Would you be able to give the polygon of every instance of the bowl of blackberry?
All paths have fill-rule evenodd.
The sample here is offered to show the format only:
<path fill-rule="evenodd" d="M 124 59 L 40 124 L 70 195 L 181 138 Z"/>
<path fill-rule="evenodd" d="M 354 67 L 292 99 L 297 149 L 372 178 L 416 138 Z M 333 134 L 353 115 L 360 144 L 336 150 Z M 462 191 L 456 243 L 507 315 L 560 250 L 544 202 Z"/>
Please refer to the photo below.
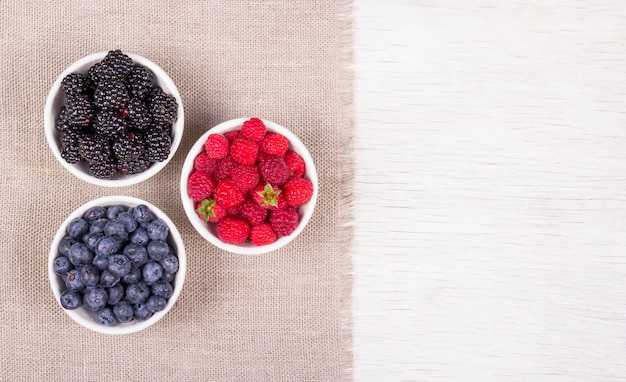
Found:
<path fill-rule="evenodd" d="M 94 331 L 107 334 L 126 334 L 136 332 L 147 328 L 163 318 L 174 305 L 182 289 L 186 272 L 186 254 L 180 233 L 165 213 L 155 206 L 141 199 L 121 195 L 98 198 L 82 205 L 69 215 L 61 225 L 51 244 L 48 262 L 49 280 L 55 300 L 71 319 L 83 326 Z"/>
<path fill-rule="evenodd" d="M 54 156 L 65 169 L 80 179 L 95 185 L 110 187 L 128 186 L 139 183 L 153 176 L 166 166 L 175 153 L 181 141 L 184 127 L 184 111 L 180 95 L 173 81 L 163 69 L 145 57 L 119 50 L 91 54 L 82 58 L 72 64 L 59 75 L 51 87 L 44 109 L 44 129 L 47 141 Z"/>

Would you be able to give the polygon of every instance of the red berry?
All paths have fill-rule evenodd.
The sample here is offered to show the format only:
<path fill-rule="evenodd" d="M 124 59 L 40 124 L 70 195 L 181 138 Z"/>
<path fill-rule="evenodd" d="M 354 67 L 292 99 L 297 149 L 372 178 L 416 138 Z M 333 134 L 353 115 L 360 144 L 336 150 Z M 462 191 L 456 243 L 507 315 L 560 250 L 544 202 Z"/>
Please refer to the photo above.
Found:
<path fill-rule="evenodd" d="M 220 204 L 227 209 L 241 205 L 245 201 L 246 197 L 245 192 L 236 187 L 232 181 L 228 179 L 224 179 L 219 182 L 215 187 L 213 195 L 215 200 Z"/>
<path fill-rule="evenodd" d="M 230 154 L 235 161 L 241 164 L 252 165 L 254 164 L 257 158 L 258 152 L 258 146 L 255 142 L 250 139 L 242 137 L 243 138 L 238 138 L 233 141 L 230 150 Z"/>
<path fill-rule="evenodd" d="M 215 200 L 204 200 L 196 204 L 196 211 L 201 219 L 205 222 L 217 222 L 222 219 L 226 215 L 226 211 L 222 205 L 217 204 Z"/>
<path fill-rule="evenodd" d="M 256 226 L 261 224 L 265 222 L 268 212 L 268 210 L 260 206 L 255 202 L 251 200 L 248 200 L 239 207 L 239 214 L 243 217 L 249 222 L 251 226 Z"/>
<path fill-rule="evenodd" d="M 237 165 L 232 169 L 231 174 L 231 178 L 234 184 L 239 188 L 244 191 L 249 191 L 253 189 L 259 182 L 260 178 L 257 168 L 255 166 L 247 165 Z"/>
<path fill-rule="evenodd" d="M 227 179 L 231 177 L 231 173 L 233 168 L 237 166 L 237 163 L 233 160 L 231 156 L 227 156 L 219 161 L 217 168 L 213 174 L 213 178 L 218 182 L 224 179 Z"/>
<path fill-rule="evenodd" d="M 270 183 L 274 186 L 280 186 L 288 180 L 290 176 L 290 172 L 283 158 L 283 157 L 270 156 L 263 161 L 259 163 L 259 170 L 262 180 Z"/>
<path fill-rule="evenodd" d="M 285 162 L 290 170 L 291 176 L 298 177 L 303 176 L 306 171 L 306 165 L 303 159 L 300 155 L 293 151 L 288 150 L 284 157 Z"/>
<path fill-rule="evenodd" d="M 272 209 L 283 208 L 286 204 L 282 195 L 282 191 L 277 189 L 273 188 L 270 183 L 257 185 L 251 194 L 254 201 L 260 206 L 266 209 Z"/>
<path fill-rule="evenodd" d="M 252 244 L 256 246 L 267 245 L 272 243 L 276 241 L 277 237 L 269 224 L 263 224 L 256 226 L 252 227 L 250 233 L 250 240 Z"/>
<path fill-rule="evenodd" d="M 200 201 L 204 199 L 208 199 L 210 197 L 215 185 L 213 181 L 210 176 L 206 173 L 202 171 L 194 171 L 190 176 L 188 180 L 188 194 L 192 200 L 196 201 Z"/>
<path fill-rule="evenodd" d="M 291 235 L 290 234 L 294 231 L 297 226 L 299 221 L 299 217 L 298 212 L 294 209 L 289 208 L 287 209 L 281 209 L 271 210 L 269 216 L 269 223 L 271 227 L 278 237 Z"/>
<path fill-rule="evenodd" d="M 295 206 L 299 206 L 304 204 L 311 200 L 313 193 L 313 183 L 309 180 L 304 178 L 296 177 L 297 178 L 292 178 L 284 185 L 283 192 L 284 197 L 288 204 Z"/>
<path fill-rule="evenodd" d="M 229 143 L 225 136 L 218 134 L 210 134 L 205 142 L 205 149 L 207 154 L 210 158 L 214 158 L 219 159 L 226 157 L 228 153 L 229 147 Z"/>
<path fill-rule="evenodd" d="M 259 144 L 260 150 L 266 153 L 271 155 L 282 156 L 287 152 L 289 144 L 288 140 L 282 135 L 277 133 L 267 133 L 265 137 Z"/>
<path fill-rule="evenodd" d="M 194 159 L 194 169 L 205 172 L 210 175 L 216 170 L 219 162 L 219 160 L 215 158 L 211 158 L 204 152 L 199 153 Z"/>
<path fill-rule="evenodd" d="M 220 220 L 217 224 L 217 235 L 220 240 L 226 243 L 233 244 L 241 244 L 245 242 L 248 238 L 250 231 L 250 227 L 246 221 L 228 216 Z"/>
<path fill-rule="evenodd" d="M 224 135 L 231 144 L 237 138 L 239 138 L 243 136 L 243 134 L 241 130 L 235 130 L 231 131 L 224 133 Z"/>
<path fill-rule="evenodd" d="M 241 130 L 243 135 L 244 136 L 256 142 L 261 141 L 265 137 L 266 129 L 265 125 L 264 125 L 263 121 L 258 118 L 251 118 L 243 123 Z"/>

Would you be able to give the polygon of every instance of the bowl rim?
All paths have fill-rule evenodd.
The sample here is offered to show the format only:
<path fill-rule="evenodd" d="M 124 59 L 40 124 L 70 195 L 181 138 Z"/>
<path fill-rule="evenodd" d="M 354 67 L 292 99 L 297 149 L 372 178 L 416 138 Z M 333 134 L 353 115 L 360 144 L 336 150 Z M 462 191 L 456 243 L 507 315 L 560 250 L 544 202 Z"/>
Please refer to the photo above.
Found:
<path fill-rule="evenodd" d="M 129 174 L 116 179 L 99 179 L 85 171 L 86 165 L 69 163 L 62 158 L 58 140 L 60 135 L 55 126 L 58 112 L 56 105 L 59 97 L 65 98 L 61 86 L 63 78 L 69 74 L 76 72 L 85 73 L 87 68 L 103 59 L 109 51 L 103 51 L 87 55 L 70 64 L 54 81 L 47 96 L 44 108 L 44 130 L 47 142 L 54 156 L 66 170 L 78 178 L 91 184 L 106 187 L 121 187 L 135 185 L 148 179 L 160 172 L 172 159 L 181 143 L 184 129 L 184 109 L 181 96 L 175 84 L 169 75 L 158 65 L 149 59 L 134 53 L 122 52 L 133 60 L 133 62 L 144 66 L 151 70 L 155 76 L 155 80 L 167 94 L 173 95 L 178 104 L 177 118 L 172 127 L 173 134 L 171 148 L 167 159 L 161 162 L 155 162 L 146 171 L 136 174 Z"/>
<path fill-rule="evenodd" d="M 60 225 L 51 243 L 48 258 L 48 277 L 53 296 L 58 306 L 75 322 L 86 328 L 99 333 L 117 335 L 134 333 L 145 329 L 153 325 L 166 315 L 176 303 L 183 288 L 187 269 L 187 262 L 185 249 L 181 234 L 175 225 L 165 212 L 151 203 L 139 198 L 123 195 L 113 195 L 96 198 L 83 204 L 70 213 Z M 170 233 L 168 241 L 176 243 L 176 252 L 179 262 L 179 269 L 174 280 L 174 291 L 168 300 L 165 308 L 161 311 L 154 313 L 152 317 L 145 321 L 134 320 L 127 323 L 119 323 L 115 326 L 107 327 L 87 317 L 90 313 L 83 307 L 73 310 L 66 310 L 60 303 L 60 296 L 63 285 L 61 279 L 54 271 L 54 260 L 59 256 L 58 247 L 61 240 L 66 234 L 66 227 L 74 218 L 81 217 L 90 207 L 121 205 L 130 207 L 141 204 L 146 205 L 153 213 L 157 217 L 165 221 L 168 225 Z"/>
<path fill-rule="evenodd" d="M 187 180 L 193 170 L 194 157 L 202 150 L 205 141 L 210 134 L 227 132 L 241 127 L 243 123 L 253 117 L 243 117 L 225 121 L 213 126 L 198 138 L 188 152 L 181 171 L 180 191 L 183 208 L 191 224 L 200 235 L 212 244 L 219 248 L 235 254 L 246 255 L 259 255 L 271 252 L 283 247 L 295 239 L 304 229 L 308 224 L 315 210 L 319 192 L 319 182 L 315 165 L 311 154 L 299 138 L 287 128 L 273 121 L 261 118 L 266 127 L 268 132 L 279 132 L 289 140 L 289 147 L 301 156 L 305 162 L 306 168 L 305 178 L 311 180 L 314 186 L 311 200 L 300 207 L 301 215 L 299 224 L 291 234 L 280 238 L 271 244 L 260 246 L 255 246 L 249 243 L 245 245 L 235 245 L 222 242 L 217 236 L 210 232 L 206 224 L 200 219 L 195 211 L 195 203 L 187 194 Z"/>

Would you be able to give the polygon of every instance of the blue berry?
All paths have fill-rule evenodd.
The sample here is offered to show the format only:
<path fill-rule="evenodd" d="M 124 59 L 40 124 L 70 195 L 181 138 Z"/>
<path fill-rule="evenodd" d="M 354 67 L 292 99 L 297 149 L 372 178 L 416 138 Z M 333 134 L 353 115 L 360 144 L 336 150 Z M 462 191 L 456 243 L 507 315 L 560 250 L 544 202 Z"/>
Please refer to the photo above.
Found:
<path fill-rule="evenodd" d="M 128 284 L 132 284 L 136 283 L 141 280 L 142 274 L 141 270 L 139 268 L 132 266 L 130 272 L 123 276 L 121 280 L 124 283 L 128 285 Z"/>
<path fill-rule="evenodd" d="M 124 226 L 127 233 L 130 233 L 134 231 L 138 226 L 138 222 L 134 219 L 133 215 L 128 212 L 123 212 L 118 215 L 116 221 L 121 222 Z"/>
<path fill-rule="evenodd" d="M 79 275 L 79 271 L 77 269 L 73 269 L 69 271 L 62 277 L 65 283 L 67 288 L 72 291 L 81 291 L 84 287 L 84 285 Z"/>
<path fill-rule="evenodd" d="M 117 276 L 107 269 L 106 269 L 101 272 L 100 279 L 100 285 L 105 288 L 112 287 L 118 284 L 121 278 Z"/>
<path fill-rule="evenodd" d="M 89 233 L 85 234 L 82 238 L 82 240 L 87 246 L 90 250 L 95 251 L 96 242 L 105 235 L 101 232 L 95 232 L 93 233 Z"/>
<path fill-rule="evenodd" d="M 126 208 L 122 206 L 111 206 L 109 207 L 108 207 L 106 212 L 106 216 L 109 220 L 113 220 L 116 219 L 119 214 L 126 211 Z"/>
<path fill-rule="evenodd" d="M 128 233 L 126 230 L 124 223 L 117 220 L 113 220 L 108 222 L 104 227 L 104 233 L 106 236 L 115 237 L 119 240 L 124 241 L 128 239 Z"/>
<path fill-rule="evenodd" d="M 130 242 L 132 243 L 127 244 L 122 253 L 129 258 L 131 262 L 134 267 L 140 267 L 144 265 L 148 262 L 148 254 L 146 248 L 142 245 Z"/>
<path fill-rule="evenodd" d="M 146 229 L 142 227 L 138 227 L 135 231 L 130 234 L 130 242 L 133 243 L 139 244 L 145 246 L 149 243 L 150 239 L 148 233 Z"/>
<path fill-rule="evenodd" d="M 166 299 L 158 296 L 154 295 L 150 296 L 146 302 L 146 307 L 150 312 L 155 313 L 164 309 L 167 303 Z"/>
<path fill-rule="evenodd" d="M 164 259 L 169 253 L 169 247 L 167 243 L 163 241 L 159 240 L 153 240 L 148 244 L 147 249 L 148 255 L 150 259 L 157 261 Z"/>
<path fill-rule="evenodd" d="M 169 254 L 166 256 L 159 262 L 165 272 L 170 273 L 175 273 L 178 271 L 179 265 L 178 257 L 172 254 Z"/>
<path fill-rule="evenodd" d="M 172 282 L 173 282 L 176 276 L 176 273 L 164 272 L 166 271 L 164 271 L 160 280 L 171 283 Z"/>
<path fill-rule="evenodd" d="M 140 303 L 134 305 L 134 318 L 139 321 L 144 321 L 150 318 L 153 314 L 153 313 L 148 310 L 146 303 Z"/>
<path fill-rule="evenodd" d="M 89 209 L 84 213 L 83 217 L 88 223 L 92 223 L 101 218 L 104 218 L 106 215 L 106 209 L 100 206 L 96 206 Z"/>
<path fill-rule="evenodd" d="M 120 249 L 121 245 L 120 241 L 112 237 L 108 236 L 103 236 L 96 244 L 95 253 L 99 256 L 108 256 L 116 253 Z"/>
<path fill-rule="evenodd" d="M 88 232 L 89 228 L 88 222 L 82 218 L 78 218 L 73 220 L 68 224 L 67 229 L 67 234 L 72 237 L 78 239 L 82 238 L 83 235 Z"/>
<path fill-rule="evenodd" d="M 159 280 L 152 285 L 151 290 L 153 295 L 161 297 L 166 299 L 170 297 L 173 293 L 174 290 L 172 286 L 169 282 L 164 282 L 166 281 Z"/>
<path fill-rule="evenodd" d="M 89 264 L 82 266 L 79 270 L 79 275 L 81 280 L 86 287 L 95 287 L 99 283 L 100 279 L 100 275 L 98 270 L 94 265 Z"/>
<path fill-rule="evenodd" d="M 132 304 L 136 304 L 141 303 L 147 300 L 150 295 L 150 289 L 145 282 L 141 281 L 134 284 L 131 284 L 126 287 L 125 295 L 128 302 Z"/>
<path fill-rule="evenodd" d="M 69 270 L 73 268 L 73 266 L 69 260 L 66 256 L 61 255 L 57 257 L 54 261 L 53 268 L 55 273 L 59 275 L 65 275 Z"/>
<path fill-rule="evenodd" d="M 97 311 L 102 308 L 105 307 L 108 299 L 107 293 L 105 289 L 98 287 L 92 288 L 87 290 L 83 297 L 83 305 L 87 308 L 93 311 Z"/>
<path fill-rule="evenodd" d="M 108 307 L 105 307 L 97 311 L 97 316 L 100 323 L 105 326 L 109 327 L 114 326 L 117 322 L 117 321 L 114 314 L 113 313 L 112 309 Z"/>
<path fill-rule="evenodd" d="M 115 317 L 119 322 L 129 322 L 133 317 L 133 308 L 127 301 L 121 301 L 114 305 L 112 310 Z"/>
<path fill-rule="evenodd" d="M 147 230 L 149 236 L 151 240 L 157 240 L 164 241 L 167 239 L 169 232 L 169 228 L 167 224 L 163 220 L 159 219 L 153 219 L 149 224 Z"/>
<path fill-rule="evenodd" d="M 78 241 L 78 240 L 68 235 L 69 236 L 64 236 L 60 241 L 58 248 L 59 253 L 65 256 L 68 256 L 71 246 L 80 241 Z"/>
<path fill-rule="evenodd" d="M 122 254 L 116 254 L 109 256 L 108 262 L 109 262 L 108 270 L 113 274 L 118 277 L 122 277 L 130 272 L 132 265 L 128 257 Z"/>
<path fill-rule="evenodd" d="M 137 205 L 133 210 L 133 216 L 138 223 L 147 223 L 154 219 L 154 215 L 152 213 L 146 205 Z"/>
<path fill-rule="evenodd" d="M 108 296 L 108 298 L 107 303 L 110 305 L 114 305 L 118 303 L 124 296 L 125 292 L 124 287 L 120 284 L 115 285 L 115 286 L 107 288 L 106 289 Z"/>
<path fill-rule="evenodd" d="M 60 302 L 63 308 L 70 310 L 76 309 L 82 305 L 82 297 L 79 292 L 68 290 L 66 290 L 61 293 Z"/>
<path fill-rule="evenodd" d="M 93 253 L 83 242 L 78 242 L 71 247 L 69 253 L 68 257 L 71 263 L 75 266 L 79 267 L 91 263 L 93 259 Z"/>
<path fill-rule="evenodd" d="M 97 221 L 92 222 L 89 228 L 89 232 L 92 233 L 104 233 L 104 227 L 109 221 L 109 219 L 103 218 L 99 219 L 95 220 Z"/>
<path fill-rule="evenodd" d="M 102 255 L 96 254 L 96 255 L 92 261 L 92 263 L 99 271 L 103 271 L 107 269 L 108 267 L 108 255 Z"/>
<path fill-rule="evenodd" d="M 143 279 L 146 283 L 150 285 L 154 283 L 160 279 L 163 273 L 163 269 L 158 263 L 154 262 L 148 262 L 144 267 L 142 273 Z"/>

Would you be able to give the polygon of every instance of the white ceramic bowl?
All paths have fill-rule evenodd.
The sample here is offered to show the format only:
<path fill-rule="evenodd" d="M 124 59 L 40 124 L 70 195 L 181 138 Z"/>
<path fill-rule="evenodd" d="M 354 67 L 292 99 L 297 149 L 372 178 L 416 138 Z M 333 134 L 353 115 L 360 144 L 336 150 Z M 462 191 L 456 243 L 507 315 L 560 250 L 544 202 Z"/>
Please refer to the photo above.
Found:
<path fill-rule="evenodd" d="M 164 212 L 147 201 L 133 197 L 117 195 L 99 198 L 88 202 L 72 212 L 60 226 L 51 244 L 48 262 L 48 270 L 50 285 L 55 299 L 60 308 L 76 322 L 89 329 L 98 332 L 108 334 L 128 334 L 148 328 L 164 317 L 174 305 L 182 290 L 186 273 L 186 254 L 181 235 L 174 224 Z M 147 321 L 138 321 L 134 319 L 126 323 L 121 323 L 108 327 L 101 324 L 97 319 L 94 313 L 83 307 L 72 310 L 67 310 L 62 307 L 59 300 L 61 293 L 65 288 L 65 284 L 59 275 L 54 272 L 54 260 L 59 256 L 58 247 L 61 240 L 66 234 L 67 225 L 74 219 L 83 216 L 86 211 L 92 207 L 99 206 L 107 207 L 117 205 L 128 207 L 134 207 L 141 204 L 146 205 L 156 217 L 166 222 L 169 228 L 169 235 L 167 241 L 170 246 L 175 252 L 179 261 L 179 268 L 173 282 L 174 291 L 163 310 L 155 313 Z"/>
<path fill-rule="evenodd" d="M 79 73 L 86 74 L 90 67 L 103 60 L 108 52 L 99 52 L 84 57 L 73 63 L 58 76 L 51 88 L 47 98 L 44 110 L 44 128 L 47 141 L 55 157 L 65 169 L 80 179 L 99 186 L 114 187 L 130 186 L 141 182 L 153 176 L 166 166 L 174 155 L 182 139 L 184 124 L 184 111 L 181 97 L 173 81 L 163 69 L 153 62 L 139 55 L 123 52 L 136 63 L 142 65 L 152 71 L 155 77 L 156 84 L 160 86 L 164 92 L 173 96 L 178 104 L 178 113 L 177 118 L 172 127 L 172 142 L 169 156 L 166 160 L 152 164 L 146 171 L 136 174 L 119 175 L 112 179 L 100 179 L 90 174 L 88 166 L 84 163 L 69 163 L 61 157 L 61 151 L 60 132 L 55 128 L 56 121 L 60 108 L 65 104 L 66 100 L 61 84 L 64 77 L 72 73 Z"/>
<path fill-rule="evenodd" d="M 240 118 L 223 122 L 207 131 L 197 140 L 188 153 L 182 169 L 180 188 L 183 207 L 188 218 L 191 223 L 201 236 L 214 245 L 229 252 L 246 255 L 255 255 L 267 253 L 278 249 L 288 244 L 301 233 L 308 223 L 315 209 L 319 187 L 316 169 L 312 158 L 308 150 L 298 137 L 286 128 L 274 122 L 262 119 L 268 132 L 280 133 L 289 140 L 289 149 L 295 151 L 304 159 L 306 167 L 305 177 L 313 183 L 314 191 L 310 201 L 299 207 L 300 220 L 296 229 L 288 236 L 280 237 L 274 242 L 268 245 L 256 246 L 249 242 L 239 245 L 225 243 L 217 237 L 216 224 L 207 224 L 199 217 L 195 210 L 195 202 L 188 196 L 187 183 L 188 179 L 194 168 L 194 158 L 204 150 L 204 143 L 209 135 L 215 133 L 222 134 L 231 131 L 241 129 L 244 122 L 251 118 Z"/>

